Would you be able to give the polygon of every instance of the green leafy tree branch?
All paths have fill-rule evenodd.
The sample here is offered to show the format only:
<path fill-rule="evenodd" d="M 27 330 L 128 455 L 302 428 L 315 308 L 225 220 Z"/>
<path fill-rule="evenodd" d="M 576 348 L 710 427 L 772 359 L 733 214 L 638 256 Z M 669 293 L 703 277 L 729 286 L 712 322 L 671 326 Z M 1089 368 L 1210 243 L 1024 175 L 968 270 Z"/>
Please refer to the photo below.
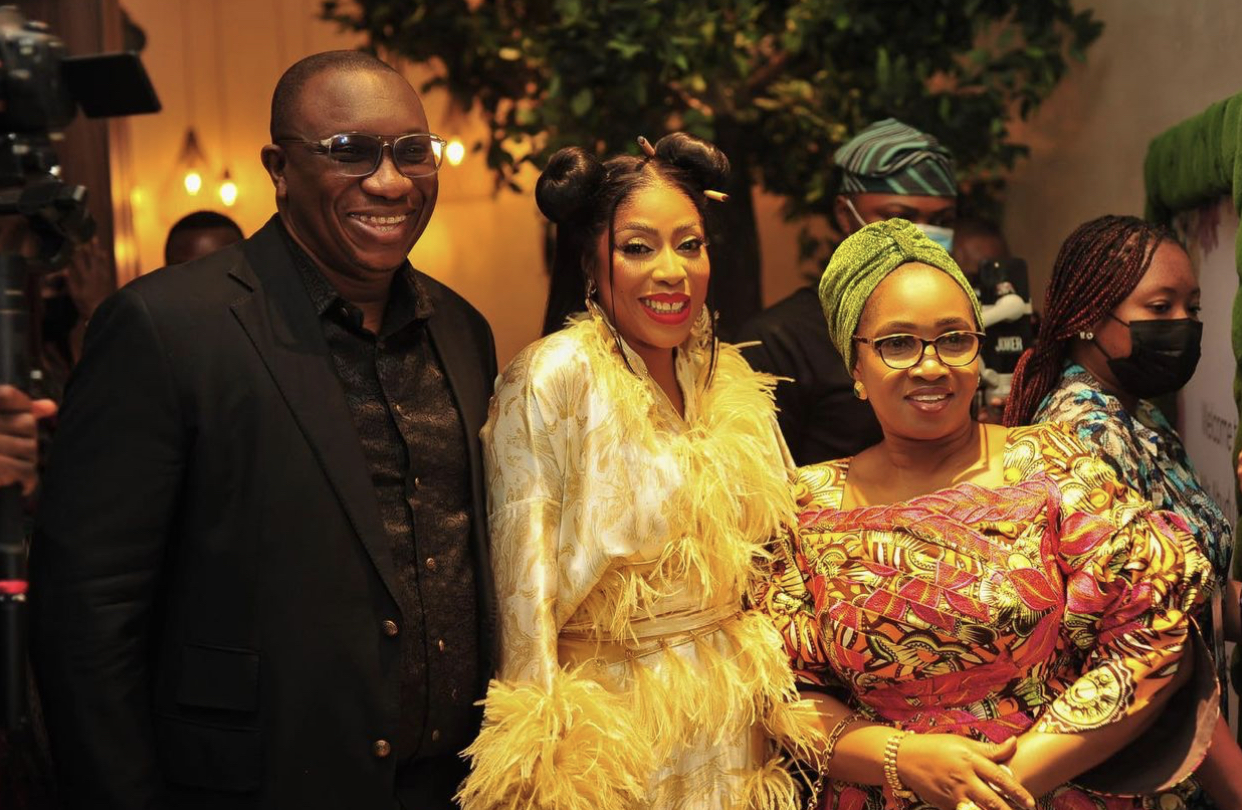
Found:
<path fill-rule="evenodd" d="M 325 0 L 322 16 L 367 36 L 371 48 L 432 66 L 431 87 L 443 87 L 463 110 L 479 109 L 490 134 L 480 145 L 499 186 L 522 192 L 516 178 L 524 163 L 541 166 L 555 149 L 576 144 L 607 153 L 636 149 L 634 137 L 682 129 L 717 142 L 734 163 L 729 202 L 714 214 L 713 285 L 726 328 L 737 326 L 760 306 L 759 255 L 751 189 L 756 182 L 784 199 L 786 216 L 803 222 L 830 215 L 833 187 L 830 156 L 837 147 L 869 122 L 891 115 L 937 136 L 954 151 L 968 205 L 996 205 L 1005 174 L 1027 150 L 1009 138 L 1009 122 L 1030 116 L 1103 30 L 1090 11 L 1076 11 L 1071 0 L 804 0 Z M 824 257 L 830 247 L 803 228 L 803 257 Z"/>

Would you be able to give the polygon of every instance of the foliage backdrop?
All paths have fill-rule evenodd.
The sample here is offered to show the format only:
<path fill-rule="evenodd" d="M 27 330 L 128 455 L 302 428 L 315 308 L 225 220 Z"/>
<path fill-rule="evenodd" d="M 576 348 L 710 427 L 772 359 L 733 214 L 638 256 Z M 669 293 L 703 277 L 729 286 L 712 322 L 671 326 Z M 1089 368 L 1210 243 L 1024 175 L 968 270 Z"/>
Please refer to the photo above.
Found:
<path fill-rule="evenodd" d="M 735 165 L 730 199 L 716 227 L 712 286 L 726 327 L 737 325 L 759 306 L 759 257 L 750 190 L 755 181 L 784 198 L 787 217 L 828 216 L 832 194 L 831 154 L 837 147 L 869 122 L 891 115 L 938 136 L 955 153 L 967 205 L 988 210 L 998 201 L 1004 174 L 1026 150 L 1009 139 L 1008 122 L 1031 115 L 1100 33 L 1103 24 L 1065 0 L 653 0 L 325 0 L 322 16 L 367 35 L 373 49 L 431 65 L 437 75 L 428 86 L 443 86 L 463 109 L 480 109 L 491 134 L 481 145 L 499 186 L 521 190 L 514 177 L 525 161 L 540 166 L 563 145 L 594 145 L 602 154 L 635 149 L 635 137 L 683 129 L 718 143 Z M 802 256 L 824 256 L 829 248 L 803 230 Z"/>

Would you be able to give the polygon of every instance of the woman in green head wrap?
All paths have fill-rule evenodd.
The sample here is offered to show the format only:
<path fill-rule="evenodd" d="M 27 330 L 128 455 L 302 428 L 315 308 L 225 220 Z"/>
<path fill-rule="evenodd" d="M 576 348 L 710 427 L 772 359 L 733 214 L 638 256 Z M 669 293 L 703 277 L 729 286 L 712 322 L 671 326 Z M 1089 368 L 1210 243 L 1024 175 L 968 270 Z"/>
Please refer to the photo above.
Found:
<path fill-rule="evenodd" d="M 976 422 L 970 412 L 979 377 L 980 311 L 970 287 L 949 255 L 908 222 L 897 219 L 866 226 L 839 246 L 818 287 L 829 333 L 855 381 L 855 394 L 874 408 L 884 439 L 854 457 L 799 469 L 799 530 L 789 537 L 760 602 L 774 619 L 805 685 L 830 692 L 816 695 L 827 744 L 823 807 L 871 810 L 1035 807 L 1059 810 L 1131 810 L 1151 805 L 1143 797 L 1175 783 L 1198 762 L 1196 713 L 1170 701 L 1194 667 L 1182 666 L 1188 625 L 1185 611 L 1196 603 L 1209 568 L 1183 524 L 1155 512 L 1069 431 L 1054 425 L 1010 429 Z M 1136 797 L 1106 799 L 1091 789 Z M 1154 721 L 1168 725 L 1142 735 Z"/>

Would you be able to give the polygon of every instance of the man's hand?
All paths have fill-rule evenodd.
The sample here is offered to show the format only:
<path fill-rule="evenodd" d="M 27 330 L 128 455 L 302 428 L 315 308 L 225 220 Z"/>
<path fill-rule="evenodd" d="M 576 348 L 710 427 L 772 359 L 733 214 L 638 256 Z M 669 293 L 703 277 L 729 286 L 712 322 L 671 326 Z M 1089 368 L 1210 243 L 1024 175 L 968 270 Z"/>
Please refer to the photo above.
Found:
<path fill-rule="evenodd" d="M 48 399 L 33 400 L 24 392 L 10 385 L 0 385 L 0 487 L 21 484 L 23 494 L 30 495 L 37 483 L 37 460 L 38 456 L 37 421 L 54 415 L 58 409 L 56 403 Z"/>

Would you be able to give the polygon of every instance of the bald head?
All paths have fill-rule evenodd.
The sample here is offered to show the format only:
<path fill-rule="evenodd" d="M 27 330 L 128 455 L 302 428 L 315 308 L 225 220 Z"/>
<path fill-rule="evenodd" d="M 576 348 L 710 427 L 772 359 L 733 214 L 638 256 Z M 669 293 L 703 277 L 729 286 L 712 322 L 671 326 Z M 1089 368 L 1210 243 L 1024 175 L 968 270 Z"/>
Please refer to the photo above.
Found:
<path fill-rule="evenodd" d="M 974 218 L 963 218 L 956 221 L 953 242 L 952 254 L 961 269 L 972 279 L 977 278 L 981 262 L 1010 258 L 1010 251 L 1002 233 L 996 225 L 988 221 Z"/>
<path fill-rule="evenodd" d="M 239 226 L 229 217 L 213 211 L 198 211 L 181 218 L 170 230 L 165 246 L 165 265 L 183 263 L 207 255 L 243 239 L 244 235 Z"/>
<path fill-rule="evenodd" d="M 329 72 L 363 72 L 370 71 L 391 73 L 400 76 L 391 66 L 371 54 L 349 50 L 337 50 L 314 54 L 300 60 L 287 69 L 276 85 L 272 100 L 270 126 L 271 141 L 294 134 L 298 130 L 299 100 L 308 83 L 317 76 Z"/>

